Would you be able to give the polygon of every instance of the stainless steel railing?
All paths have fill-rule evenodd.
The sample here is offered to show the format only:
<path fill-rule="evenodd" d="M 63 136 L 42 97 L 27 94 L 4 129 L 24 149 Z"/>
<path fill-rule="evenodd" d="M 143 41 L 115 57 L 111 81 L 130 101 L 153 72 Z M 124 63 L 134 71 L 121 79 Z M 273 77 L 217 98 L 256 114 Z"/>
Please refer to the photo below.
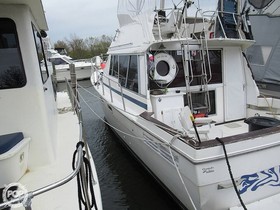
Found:
<path fill-rule="evenodd" d="M 111 102 L 113 102 L 113 94 L 112 96 L 113 88 L 111 82 L 116 83 L 119 88 L 120 95 L 122 100 L 123 110 L 126 111 L 126 109 L 124 97 L 123 88 L 119 82 L 115 81 L 108 77 L 103 74 L 102 77 L 108 79 L 108 81 L 109 87 L 108 87 L 110 90 L 110 94 Z M 104 86 L 104 82 L 102 82 L 103 94 L 104 95 L 105 95 Z"/>
<path fill-rule="evenodd" d="M 194 17 L 186 15 L 188 14 L 181 8 L 177 8 L 175 9 L 165 9 L 156 11 L 154 26 L 154 29 L 157 35 L 154 37 L 160 41 L 164 39 L 165 35 L 163 35 L 164 28 L 169 27 L 174 27 L 172 28 L 166 29 L 170 34 L 172 30 L 174 34 L 173 37 L 176 38 L 191 38 L 196 35 L 196 33 L 204 34 L 204 36 L 212 34 L 213 36 L 208 38 L 226 38 L 244 39 L 244 36 L 241 32 L 240 15 L 236 13 L 232 13 L 228 12 L 215 10 L 216 11 L 203 11 L 200 9 L 198 7 Z M 236 37 L 230 37 L 224 24 L 222 19 L 225 17 L 228 20 L 232 21 L 232 25 L 236 25 Z M 158 13 L 167 12 L 171 10 L 166 16 L 163 17 Z M 167 24 L 170 22 L 174 22 L 174 24 Z M 216 30 L 219 26 L 219 34 L 217 30 Z M 167 39 L 171 39 L 167 35 Z"/>
<path fill-rule="evenodd" d="M 99 69 L 93 66 L 92 71 L 93 69 L 93 74 L 96 74 L 103 75 L 98 79 L 103 80 L 104 80 L 104 78 L 108 80 L 108 85 L 106 85 L 109 88 L 110 96 L 111 103 L 113 103 L 113 91 L 118 92 L 119 92 L 121 97 L 122 101 L 123 110 L 126 111 L 125 99 L 124 98 L 123 88 L 119 81 L 115 81 L 112 79 L 108 77 L 103 74 L 101 74 L 96 71 L 100 71 Z M 102 80 L 102 94 L 105 95 L 105 86 L 104 82 Z M 116 90 L 112 85 L 112 83 L 116 84 L 119 89 L 120 90 Z"/>
<path fill-rule="evenodd" d="M 80 171 L 83 159 L 83 149 L 81 144 L 77 149 L 78 159 L 77 157 L 76 165 L 76 169 L 70 174 L 66 177 L 56 182 L 38 189 L 33 191 L 31 191 L 19 197 L 6 202 L 0 204 L 0 209 L 2 209 L 8 207 L 13 204 L 25 201 L 23 204 L 26 210 L 31 210 L 31 200 L 35 197 L 46 192 L 50 191 L 63 185 L 72 180 L 78 173 Z"/>
<path fill-rule="evenodd" d="M 233 38 L 229 36 L 226 29 L 225 30 L 225 26 L 223 23 L 222 18 L 226 16 L 229 20 L 231 17 L 233 22 L 232 25 L 235 25 L 235 28 L 231 28 L 236 30 L 238 36 L 234 37 L 236 39 L 244 39 L 244 35 L 243 37 L 241 31 L 240 26 L 241 28 L 240 21 L 240 15 L 236 13 L 225 12 L 223 11 L 219 11 L 215 10 L 217 11 L 205 11 L 201 13 L 203 20 L 204 25 L 206 25 L 205 19 L 206 21 L 207 19 L 209 27 L 208 28 L 208 33 L 212 33 L 211 32 L 214 34 L 210 37 L 207 38 Z M 219 31 L 218 32 L 217 27 L 219 27 Z M 213 30 L 211 30 L 212 28 L 213 26 Z"/>

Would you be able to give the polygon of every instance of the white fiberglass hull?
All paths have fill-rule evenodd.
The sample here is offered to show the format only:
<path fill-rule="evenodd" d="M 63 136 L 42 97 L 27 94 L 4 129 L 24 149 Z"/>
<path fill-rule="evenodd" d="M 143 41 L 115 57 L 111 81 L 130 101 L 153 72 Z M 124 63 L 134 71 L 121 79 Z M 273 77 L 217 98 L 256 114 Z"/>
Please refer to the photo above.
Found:
<path fill-rule="evenodd" d="M 227 209 L 241 205 L 239 201 L 231 181 L 222 146 L 211 147 L 203 149 L 197 150 L 179 141 L 175 140 L 171 147 L 168 146 L 168 142 L 172 139 L 172 135 L 167 134 L 153 124 L 141 119 L 141 117 L 133 116 L 125 113 L 104 102 L 103 108 L 106 120 L 111 124 L 113 129 L 134 154 L 148 170 L 158 180 L 168 189 L 179 202 L 189 209 L 203 209 L 207 210 L 212 209 L 218 210 Z M 246 142 L 242 141 L 226 145 L 228 152 L 231 169 L 239 191 L 245 204 L 250 204 L 276 194 L 280 192 L 279 185 L 280 170 L 279 169 L 278 152 L 280 145 L 276 140 L 278 131 L 266 137 L 259 136 Z M 169 139 L 165 144 L 163 139 Z M 172 156 L 169 149 L 172 148 Z M 263 162 L 263 158 L 268 159 Z M 260 141 L 256 145 L 256 141 Z"/>
<path fill-rule="evenodd" d="M 77 80 L 83 80 L 88 79 L 90 78 L 92 73 L 91 72 L 91 68 L 89 67 L 77 67 L 75 68 L 76 76 Z M 56 72 L 56 77 L 58 82 L 64 82 L 66 77 L 67 80 L 69 80 L 71 79 L 69 67 L 67 68 L 57 69 Z"/>

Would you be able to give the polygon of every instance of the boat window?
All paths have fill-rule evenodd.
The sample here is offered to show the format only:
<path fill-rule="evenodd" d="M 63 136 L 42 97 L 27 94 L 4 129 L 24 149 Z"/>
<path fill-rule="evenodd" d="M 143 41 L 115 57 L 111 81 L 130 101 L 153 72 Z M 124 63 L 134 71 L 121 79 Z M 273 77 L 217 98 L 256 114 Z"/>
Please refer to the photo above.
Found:
<path fill-rule="evenodd" d="M 126 87 L 131 90 L 135 92 L 138 92 L 138 67 L 137 56 L 135 55 L 131 55 L 133 56 L 130 56 L 129 68 L 128 70 L 127 85 Z"/>
<path fill-rule="evenodd" d="M 121 56 L 116 55 L 112 55 L 111 57 L 111 61 L 109 74 L 114 77 L 118 78 L 120 85 L 126 88 L 135 92 L 138 92 L 138 56 L 136 55 L 119 55 Z"/>
<path fill-rule="evenodd" d="M 112 56 L 111 69 L 112 67 L 111 71 L 111 75 L 117 77 L 118 79 L 118 73 L 119 75 L 118 70 L 118 56 L 114 55 L 116 56 Z"/>
<path fill-rule="evenodd" d="M 60 58 L 50 58 L 50 62 L 54 63 L 54 65 L 61 65 L 68 64 L 66 61 Z"/>
<path fill-rule="evenodd" d="M 222 50 L 208 50 L 209 57 L 212 77 L 210 76 L 209 69 L 208 60 L 206 54 L 204 54 L 205 64 L 206 68 L 207 78 L 210 79 L 209 84 L 213 84 L 222 83 L 222 59 L 221 61 Z M 177 65 L 177 74 L 174 80 L 169 84 L 168 85 L 169 88 L 176 87 L 180 87 L 185 86 L 185 78 L 183 62 L 182 55 L 181 51 L 165 51 L 165 53 L 167 53 L 171 55 L 174 59 Z M 191 63 L 193 74 L 193 79 L 191 83 L 191 86 L 201 85 L 201 77 L 198 76 L 203 74 L 202 73 L 202 63 L 200 57 L 199 59 L 200 53 L 199 51 L 193 51 L 192 53 L 193 57 L 193 61 Z M 161 88 L 162 88 L 162 86 L 158 84 L 151 78 L 150 78 L 149 82 L 150 88 L 150 90 Z M 150 52 L 154 55 L 158 52 Z M 189 68 L 190 70 L 190 66 L 189 64 Z"/>
<path fill-rule="evenodd" d="M 222 69 L 221 54 L 221 50 L 209 50 L 208 52 L 209 56 L 211 71 L 211 75 L 209 71 L 208 59 L 206 54 L 204 55 L 206 70 L 207 77 L 208 81 L 210 78 L 209 84 L 223 83 L 222 82 Z M 200 52 L 198 51 L 196 52 L 191 52 L 193 53 L 193 57 L 192 68 L 194 77 L 192 82 L 191 85 L 193 86 L 197 85 L 201 85 L 201 80 L 202 70 L 202 66 L 203 64 L 200 58 Z"/>
<path fill-rule="evenodd" d="M 129 62 L 129 56 L 119 56 L 119 84 L 120 82 L 121 86 L 126 87 L 127 75 L 128 66 Z"/>
<path fill-rule="evenodd" d="M 0 89 L 18 88 L 22 87 L 26 85 L 26 77 L 21 56 L 16 26 L 13 20 L 6 18 L 0 18 Z"/>
<path fill-rule="evenodd" d="M 39 33 L 33 24 L 32 24 L 34 39 L 35 39 L 35 43 L 37 51 L 39 65 L 41 73 L 41 75 L 43 83 L 45 83 L 47 80 L 49 76 L 49 75 L 46 62 L 42 40 L 40 33 Z"/>
<path fill-rule="evenodd" d="M 201 93 L 192 93 L 192 102 L 194 110 L 194 114 L 206 113 L 207 112 L 206 108 L 205 109 L 205 110 L 202 109 L 196 110 L 196 108 L 203 107 L 208 107 L 206 106 L 208 105 L 204 104 L 205 102 L 205 94 Z M 209 90 L 210 108 L 210 112 L 208 113 L 209 115 L 216 114 L 216 97 L 215 90 L 211 90 L 210 92 Z M 184 106 L 188 106 L 188 104 L 187 95 L 184 95 Z"/>
<path fill-rule="evenodd" d="M 110 58 L 110 64 L 109 75 L 113 75 L 113 68 L 114 66 L 113 65 L 115 57 L 115 56 L 112 55 Z"/>

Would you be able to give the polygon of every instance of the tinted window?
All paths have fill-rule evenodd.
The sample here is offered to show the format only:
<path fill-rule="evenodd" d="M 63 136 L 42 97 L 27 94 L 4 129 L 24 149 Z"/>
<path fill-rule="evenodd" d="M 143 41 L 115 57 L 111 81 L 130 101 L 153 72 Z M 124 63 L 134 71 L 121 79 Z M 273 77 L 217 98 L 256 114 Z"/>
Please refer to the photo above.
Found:
<path fill-rule="evenodd" d="M 115 56 L 111 56 L 110 63 L 110 67 L 109 74 L 112 75 L 113 75 L 113 66 L 114 68 L 113 63 L 114 65 L 114 60 Z"/>
<path fill-rule="evenodd" d="M 222 52 L 221 50 L 209 50 L 208 52 L 209 56 L 211 71 L 212 76 L 210 81 L 209 82 L 209 84 L 222 83 L 222 62 L 221 58 Z M 183 62 L 182 55 L 180 51 L 166 51 L 166 53 L 171 54 L 174 59 L 176 62 L 178 69 L 177 75 L 173 81 L 167 86 L 170 87 L 168 88 L 185 86 L 185 78 Z M 190 64 L 192 68 L 193 74 L 193 79 L 191 83 L 192 86 L 199 85 L 201 85 L 202 66 L 203 64 L 200 51 L 192 51 L 192 60 L 191 64 L 189 62 L 189 69 L 191 69 Z M 209 80 L 210 79 L 209 67 L 208 62 L 207 55 L 208 54 L 204 53 L 205 64 L 206 68 L 207 79 Z M 150 77 L 149 83 L 150 81 L 150 88 L 151 90 L 160 88 L 159 87 L 158 83 L 157 85 Z M 163 76 L 167 73 L 168 73 L 168 69 L 163 62 L 161 64 L 165 70 L 159 73 Z M 156 54 L 156 52 L 152 52 L 152 54 Z"/>
<path fill-rule="evenodd" d="M 53 58 L 49 60 L 56 65 L 60 65 L 63 64 L 61 65 L 65 64 L 69 64 L 67 62 L 60 58 Z"/>
<path fill-rule="evenodd" d="M 209 84 L 222 83 L 222 74 L 221 55 L 221 50 L 209 50 L 208 52 L 209 56 L 211 71 L 212 77 L 210 81 L 209 80 Z M 203 74 L 202 72 L 203 64 L 201 56 L 201 51 L 192 51 L 193 55 L 192 68 L 194 77 L 192 82 L 191 85 L 200 85 L 202 84 L 201 79 L 203 78 L 199 77 Z M 207 55 L 206 52 L 204 56 L 206 69 L 207 78 L 208 80 L 210 79 L 210 75 L 208 61 Z"/>
<path fill-rule="evenodd" d="M 121 85 L 122 86 L 126 87 L 127 73 L 129 62 L 129 56 L 119 56 L 119 82 Z"/>
<path fill-rule="evenodd" d="M 138 92 L 138 60 L 137 62 L 138 56 L 136 55 L 121 55 L 119 56 L 115 55 L 111 57 L 111 61 L 109 74 L 119 79 L 119 82 L 122 86 L 135 92 Z"/>
<path fill-rule="evenodd" d="M 113 58 L 112 69 L 112 75 L 118 78 L 118 56 L 113 56 L 114 60 Z"/>
<path fill-rule="evenodd" d="M 19 88 L 25 86 L 26 82 L 26 78 L 20 51 L 16 27 L 15 23 L 10 19 L 0 18 L 0 89 L 15 88 Z"/>
<path fill-rule="evenodd" d="M 135 92 L 138 92 L 138 67 L 137 56 L 135 55 L 131 55 L 133 56 L 130 56 L 129 68 L 128 70 L 127 83 L 126 87 L 131 90 Z"/>
<path fill-rule="evenodd" d="M 48 69 L 47 70 L 46 60 L 45 58 L 43 45 L 41 36 L 39 32 L 37 30 L 34 25 L 32 25 L 33 31 L 35 42 L 36 47 L 37 51 L 39 65 L 40 67 L 41 75 L 43 83 L 45 83 L 47 80 L 49 76 Z"/>
<path fill-rule="evenodd" d="M 216 102 L 215 97 L 216 99 L 216 94 L 214 90 L 210 90 L 212 91 L 209 91 L 210 107 L 210 111 L 211 112 L 207 113 L 207 108 L 203 109 L 195 110 L 195 108 L 201 107 L 205 107 L 208 105 L 206 104 L 205 103 L 205 94 L 203 93 L 192 93 L 192 102 L 194 110 L 194 114 L 202 113 L 206 113 L 210 115 L 212 114 L 216 114 Z M 185 106 L 189 105 L 188 103 L 187 96 L 188 95 L 184 95 L 184 104 Z"/>

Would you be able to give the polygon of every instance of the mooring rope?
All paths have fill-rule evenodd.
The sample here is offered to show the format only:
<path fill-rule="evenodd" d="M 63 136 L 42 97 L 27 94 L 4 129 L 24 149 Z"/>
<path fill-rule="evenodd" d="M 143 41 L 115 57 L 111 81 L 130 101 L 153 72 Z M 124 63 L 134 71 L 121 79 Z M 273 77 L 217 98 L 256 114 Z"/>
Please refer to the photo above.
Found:
<path fill-rule="evenodd" d="M 182 182 L 184 189 L 187 194 L 187 196 L 188 196 L 190 200 L 194 210 L 196 210 L 197 209 L 191 196 L 188 189 L 187 189 L 186 185 L 184 181 L 177 165 L 175 161 L 175 159 L 172 152 L 171 147 L 172 144 L 175 139 L 176 136 L 174 136 L 172 140 L 170 142 L 169 147 L 168 145 L 170 155 L 171 155 L 173 163 L 175 167 L 181 182 Z"/>
<path fill-rule="evenodd" d="M 89 210 L 93 208 L 94 206 L 96 210 L 97 210 L 97 207 L 94 193 L 93 184 L 93 174 L 90 162 L 86 157 L 85 155 L 85 151 L 83 151 L 83 164 L 76 177 L 77 177 L 78 197 L 79 205 L 79 209 L 82 210 L 82 209 Z M 84 147 L 84 143 L 82 142 L 78 142 L 76 146 L 77 149 L 75 151 L 73 155 L 72 166 L 73 170 L 77 169 L 76 168 L 75 164 L 76 160 L 77 150 L 81 144 L 83 148 Z M 85 176 L 83 176 L 82 171 L 82 167 L 84 167 L 85 171 Z M 88 195 L 88 186 L 89 188 L 90 198 Z M 82 205 L 84 205 L 84 208 L 82 208 Z M 87 203 L 87 199 L 89 199 L 88 201 Z M 82 179 L 85 178 L 85 180 Z M 89 207 L 90 209 L 87 208 Z"/>
<path fill-rule="evenodd" d="M 231 180 L 235 190 L 235 192 L 237 195 L 241 205 L 242 205 L 243 209 L 246 210 L 247 210 L 247 209 L 244 203 L 238 190 L 234 179 L 233 174 L 231 170 L 231 167 L 229 162 L 227 153 L 226 148 L 224 143 L 220 138 L 216 137 L 216 140 L 222 145 L 225 156 L 225 158 L 227 165 Z"/>

